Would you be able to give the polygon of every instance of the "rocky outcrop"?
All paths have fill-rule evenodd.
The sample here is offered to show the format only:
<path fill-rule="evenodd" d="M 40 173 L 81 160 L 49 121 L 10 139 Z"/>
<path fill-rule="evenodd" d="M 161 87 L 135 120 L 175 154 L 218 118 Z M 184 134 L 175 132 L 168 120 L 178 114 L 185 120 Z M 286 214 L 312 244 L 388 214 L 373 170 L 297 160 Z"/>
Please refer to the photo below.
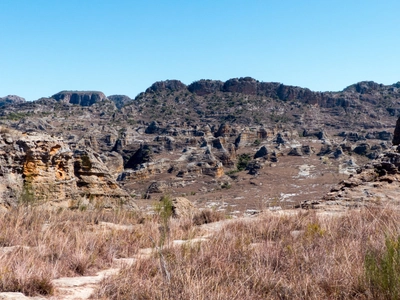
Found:
<path fill-rule="evenodd" d="M 232 131 L 232 127 L 228 124 L 221 124 L 216 133 L 215 132 L 215 137 L 229 137 Z"/>
<path fill-rule="evenodd" d="M 232 144 L 227 144 L 226 147 L 224 146 L 225 142 L 223 138 L 217 138 L 213 140 L 212 141 L 213 153 L 218 160 L 222 162 L 222 164 L 226 167 L 232 167 L 234 164 L 235 159 L 236 161 L 236 150 L 234 145 Z"/>
<path fill-rule="evenodd" d="M 393 139 L 392 141 L 393 145 L 399 145 L 400 143 L 400 117 L 399 117 L 396 123 L 396 126 L 394 132 Z"/>
<path fill-rule="evenodd" d="M 303 155 L 302 148 L 300 147 L 295 147 L 291 148 L 291 149 L 288 154 L 290 156 L 301 156 Z"/>
<path fill-rule="evenodd" d="M 175 218 L 193 218 L 194 215 L 199 212 L 199 211 L 191 201 L 186 198 L 182 197 L 176 197 L 172 199 L 172 216 Z"/>
<path fill-rule="evenodd" d="M 147 194 L 160 193 L 166 193 L 169 187 L 169 185 L 164 181 L 155 181 L 154 183 L 153 181 L 147 189 Z"/>
<path fill-rule="evenodd" d="M 188 90 L 193 93 L 198 94 L 196 95 L 202 96 L 217 92 L 222 91 L 222 89 L 224 84 L 222 81 L 214 80 L 200 80 L 194 82 L 188 86 Z"/>
<path fill-rule="evenodd" d="M 129 97 L 125 95 L 111 95 L 107 97 L 109 100 L 113 101 L 118 109 L 120 109 L 124 106 L 132 102 L 134 100 Z"/>
<path fill-rule="evenodd" d="M 257 94 L 257 89 L 258 81 L 250 77 L 245 77 L 243 78 L 237 78 L 231 79 L 225 82 L 223 86 L 223 91 L 226 92 L 237 93 L 241 93 L 250 95 L 254 95 Z"/>
<path fill-rule="evenodd" d="M 378 89 L 384 86 L 382 85 L 372 81 L 364 81 L 357 83 L 347 87 L 347 88 L 344 89 L 344 91 L 349 92 L 364 94 L 370 93 L 380 90 Z"/>
<path fill-rule="evenodd" d="M 165 80 L 167 81 L 162 81 L 156 82 L 150 87 L 146 90 L 146 93 L 153 92 L 162 92 L 167 90 L 171 92 L 177 91 L 184 90 L 187 88 L 185 84 L 178 80 Z"/>
<path fill-rule="evenodd" d="M 0 98 L 0 107 L 9 104 L 17 104 L 24 103 L 26 100 L 23 98 L 16 95 L 7 95 L 9 96 L 1 97 Z"/>
<path fill-rule="evenodd" d="M 90 106 L 96 103 L 106 99 L 106 97 L 102 92 L 96 91 L 63 91 L 53 95 L 52 98 L 60 102 L 80 105 L 81 106 Z"/>
<path fill-rule="evenodd" d="M 370 206 L 393 205 L 398 206 L 400 203 L 400 199 L 398 198 L 399 188 L 398 182 L 400 181 L 400 153 L 390 152 L 386 152 L 377 159 L 357 169 L 357 173 L 342 181 L 336 186 L 319 201 L 306 201 L 297 206 L 304 208 L 315 208 L 329 210 L 342 210 L 348 208 L 354 208 L 366 206 Z"/>
<path fill-rule="evenodd" d="M 146 144 L 147 145 L 141 145 L 141 146 L 129 160 L 126 164 L 125 167 L 126 168 L 136 169 L 140 168 L 140 165 L 151 162 L 153 159 L 153 152 L 152 147 Z"/>
<path fill-rule="evenodd" d="M 0 164 L 1 168 L 0 189 L 0 206 L 6 208 L 14 206 L 21 202 L 30 205 L 42 205 L 49 208 L 104 208 L 113 209 L 119 207 L 124 207 L 128 209 L 137 209 L 130 196 L 123 190 L 119 186 L 98 154 L 88 148 L 72 150 L 63 139 L 35 133 L 25 134 L 14 132 L 12 139 L 3 134 L 0 143 Z"/>
<path fill-rule="evenodd" d="M 253 160 L 247 164 L 246 169 L 250 175 L 255 175 L 255 176 L 259 174 L 260 170 L 263 168 L 264 164 L 262 161 L 258 160 Z"/>
<path fill-rule="evenodd" d="M 152 134 L 161 133 L 162 131 L 162 130 L 159 125 L 156 121 L 152 121 L 149 126 L 145 129 L 145 133 L 148 134 Z"/>

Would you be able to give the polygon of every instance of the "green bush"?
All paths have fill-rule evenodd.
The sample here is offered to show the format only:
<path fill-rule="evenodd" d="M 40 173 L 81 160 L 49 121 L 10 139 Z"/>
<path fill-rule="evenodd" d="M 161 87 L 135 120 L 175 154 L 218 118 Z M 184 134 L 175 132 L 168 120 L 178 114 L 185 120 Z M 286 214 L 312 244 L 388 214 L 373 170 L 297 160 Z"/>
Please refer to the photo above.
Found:
<path fill-rule="evenodd" d="M 244 153 L 245 154 L 241 154 L 238 159 L 237 168 L 238 171 L 242 171 L 246 169 L 247 166 L 251 159 L 251 155 Z"/>
<path fill-rule="evenodd" d="M 155 211 L 159 217 L 161 225 L 159 229 L 160 229 L 160 240 L 159 244 L 160 248 L 162 248 L 166 240 L 169 239 L 170 227 L 170 218 L 172 217 L 173 213 L 173 204 L 172 200 L 170 196 L 164 196 L 166 195 L 162 196 L 158 203 L 156 203 L 155 207 Z"/>
<path fill-rule="evenodd" d="M 400 299 L 400 235 L 397 239 L 389 238 L 387 236 L 385 243 L 385 249 L 381 251 L 368 251 L 365 257 L 365 272 L 368 285 L 369 284 L 375 299 Z"/>

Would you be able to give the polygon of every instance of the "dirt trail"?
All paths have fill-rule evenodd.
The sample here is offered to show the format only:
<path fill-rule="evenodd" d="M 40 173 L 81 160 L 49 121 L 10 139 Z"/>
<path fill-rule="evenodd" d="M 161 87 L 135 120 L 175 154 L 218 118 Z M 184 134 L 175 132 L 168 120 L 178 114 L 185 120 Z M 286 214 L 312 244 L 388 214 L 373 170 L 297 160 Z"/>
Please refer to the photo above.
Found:
<path fill-rule="evenodd" d="M 138 254 L 130 258 L 126 258 L 114 259 L 113 267 L 108 269 L 103 270 L 92 276 L 64 277 L 51 280 L 54 286 L 55 292 L 54 296 L 48 297 L 28 297 L 20 293 L 14 293 L 10 292 L 0 293 L 0 300 L 34 299 L 35 300 L 78 300 L 89 299 L 90 296 L 99 284 L 105 277 L 114 275 L 118 273 L 122 267 L 133 264 L 139 259 L 147 258 L 157 250 L 153 248 L 144 248 L 139 250 Z M 187 243 L 193 243 L 204 242 L 210 239 L 212 235 L 220 230 L 224 225 L 234 220 L 225 220 L 221 221 L 202 225 L 202 231 L 206 233 L 202 236 L 193 238 L 189 240 L 176 240 L 172 241 L 169 247 L 178 246 Z M 111 224 L 114 226 L 119 226 L 116 224 Z M 4 252 L 10 251 L 8 248 Z"/>
<path fill-rule="evenodd" d="M 45 298 L 43 297 L 28 297 L 20 293 L 14 293 L 8 292 L 4 293 L 0 293 L 0 300 L 34 299 L 35 300 L 79 300 L 88 299 L 102 280 L 108 276 L 118 274 L 122 267 L 133 264 L 139 259 L 149 258 L 157 250 L 154 248 L 144 248 L 139 250 L 138 254 L 130 258 L 126 258 L 114 259 L 112 268 L 103 270 L 92 276 L 64 277 L 51 280 L 54 286 L 55 292 L 54 296 Z M 222 221 L 201 225 L 203 235 L 187 240 L 175 240 L 170 243 L 169 247 L 173 247 L 188 243 L 192 243 L 205 242 L 211 239 L 213 235 L 221 230 L 225 225 L 238 220 L 236 219 L 228 219 Z M 294 214 L 298 212 L 297 210 L 280 210 L 282 211 L 265 212 L 263 213 L 284 214 Z M 251 221 L 259 216 L 254 216 L 252 217 L 244 217 L 240 219 L 243 221 Z M 322 212 L 321 210 L 320 215 L 332 215 Z M 6 251 L 10 251 L 10 249 L 5 249 Z M 341 215 L 336 213 L 335 215 Z"/>

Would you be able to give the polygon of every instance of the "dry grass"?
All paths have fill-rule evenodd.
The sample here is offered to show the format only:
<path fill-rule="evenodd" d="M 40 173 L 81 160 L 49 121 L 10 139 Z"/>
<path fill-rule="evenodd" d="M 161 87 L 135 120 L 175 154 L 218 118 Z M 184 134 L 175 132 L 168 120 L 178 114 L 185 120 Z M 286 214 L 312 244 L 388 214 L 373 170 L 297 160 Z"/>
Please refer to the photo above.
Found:
<path fill-rule="evenodd" d="M 400 212 L 390 208 L 357 210 L 350 211 L 342 216 L 322 216 L 312 212 L 299 212 L 295 214 L 266 214 L 254 219 L 239 219 L 228 222 L 206 242 L 186 244 L 175 247 L 167 247 L 168 242 L 177 239 L 189 239 L 207 234 L 198 224 L 220 219 L 221 215 L 213 215 L 211 211 L 198 216 L 193 220 L 168 220 L 168 226 L 157 215 L 145 218 L 126 212 L 78 211 L 67 211 L 51 212 L 24 207 L 20 207 L 0 217 L 0 291 L 16 291 L 31 295 L 52 295 L 54 290 L 51 280 L 58 277 L 94 274 L 98 270 L 111 267 L 114 258 L 133 257 L 139 249 L 152 247 L 163 239 L 160 224 L 168 227 L 168 240 L 149 258 L 138 259 L 132 266 L 123 268 L 118 275 L 104 279 L 92 297 L 96 299 L 305 299 L 399 299 L 400 284 L 389 290 L 384 287 L 400 276 Z"/>
<path fill-rule="evenodd" d="M 350 211 L 344 216 L 318 216 L 312 212 L 300 212 L 295 215 L 268 215 L 252 221 L 244 220 L 230 222 L 207 243 L 164 249 L 163 256 L 171 277 L 168 281 L 160 270 L 160 260 L 157 254 L 148 259 L 139 260 L 136 264 L 121 271 L 119 275 L 105 279 L 94 296 L 97 299 L 265 299 L 388 299 L 387 293 L 380 291 L 366 275 L 365 266 L 366 253 L 385 253 L 385 237 L 390 236 L 396 237 L 400 235 L 399 219 L 400 213 L 392 209 L 366 210 L 360 211 Z M 390 299 L 397 299 L 400 295 L 395 295 Z"/>
<path fill-rule="evenodd" d="M 88 212 L 63 210 L 58 213 L 23 207 L 18 208 L 0 216 L 0 291 L 9 291 L 22 292 L 28 295 L 40 294 L 44 295 L 53 294 L 51 279 L 66 276 L 73 276 L 93 274 L 97 271 L 111 266 L 114 258 L 127 257 L 133 256 L 140 248 L 151 247 L 151 243 L 147 237 L 151 234 L 158 237 L 157 223 L 151 219 L 147 220 L 128 212 Z"/>

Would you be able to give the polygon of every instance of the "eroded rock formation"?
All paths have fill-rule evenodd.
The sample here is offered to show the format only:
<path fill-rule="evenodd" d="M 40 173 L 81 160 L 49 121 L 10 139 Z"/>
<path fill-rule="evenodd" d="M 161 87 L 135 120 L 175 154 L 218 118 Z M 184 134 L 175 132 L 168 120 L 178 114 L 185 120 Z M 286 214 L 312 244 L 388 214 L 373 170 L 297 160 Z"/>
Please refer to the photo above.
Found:
<path fill-rule="evenodd" d="M 111 208 L 124 207 L 128 209 L 135 209 L 136 207 L 129 195 L 117 184 L 106 165 L 101 159 L 100 155 L 94 152 L 89 148 L 72 150 L 66 142 L 61 138 L 54 137 L 44 134 L 31 133 L 25 134 L 15 131 L 1 134 L 0 143 L 0 164 L 1 168 L 0 189 L 0 205 L 3 209 L 14 206 L 21 202 L 27 204 L 58 208 Z"/>
<path fill-rule="evenodd" d="M 106 99 L 106 97 L 102 92 L 94 91 L 62 91 L 52 96 L 52 98 L 58 101 L 65 103 L 77 104 L 83 106 L 90 106 L 96 103 Z"/>

